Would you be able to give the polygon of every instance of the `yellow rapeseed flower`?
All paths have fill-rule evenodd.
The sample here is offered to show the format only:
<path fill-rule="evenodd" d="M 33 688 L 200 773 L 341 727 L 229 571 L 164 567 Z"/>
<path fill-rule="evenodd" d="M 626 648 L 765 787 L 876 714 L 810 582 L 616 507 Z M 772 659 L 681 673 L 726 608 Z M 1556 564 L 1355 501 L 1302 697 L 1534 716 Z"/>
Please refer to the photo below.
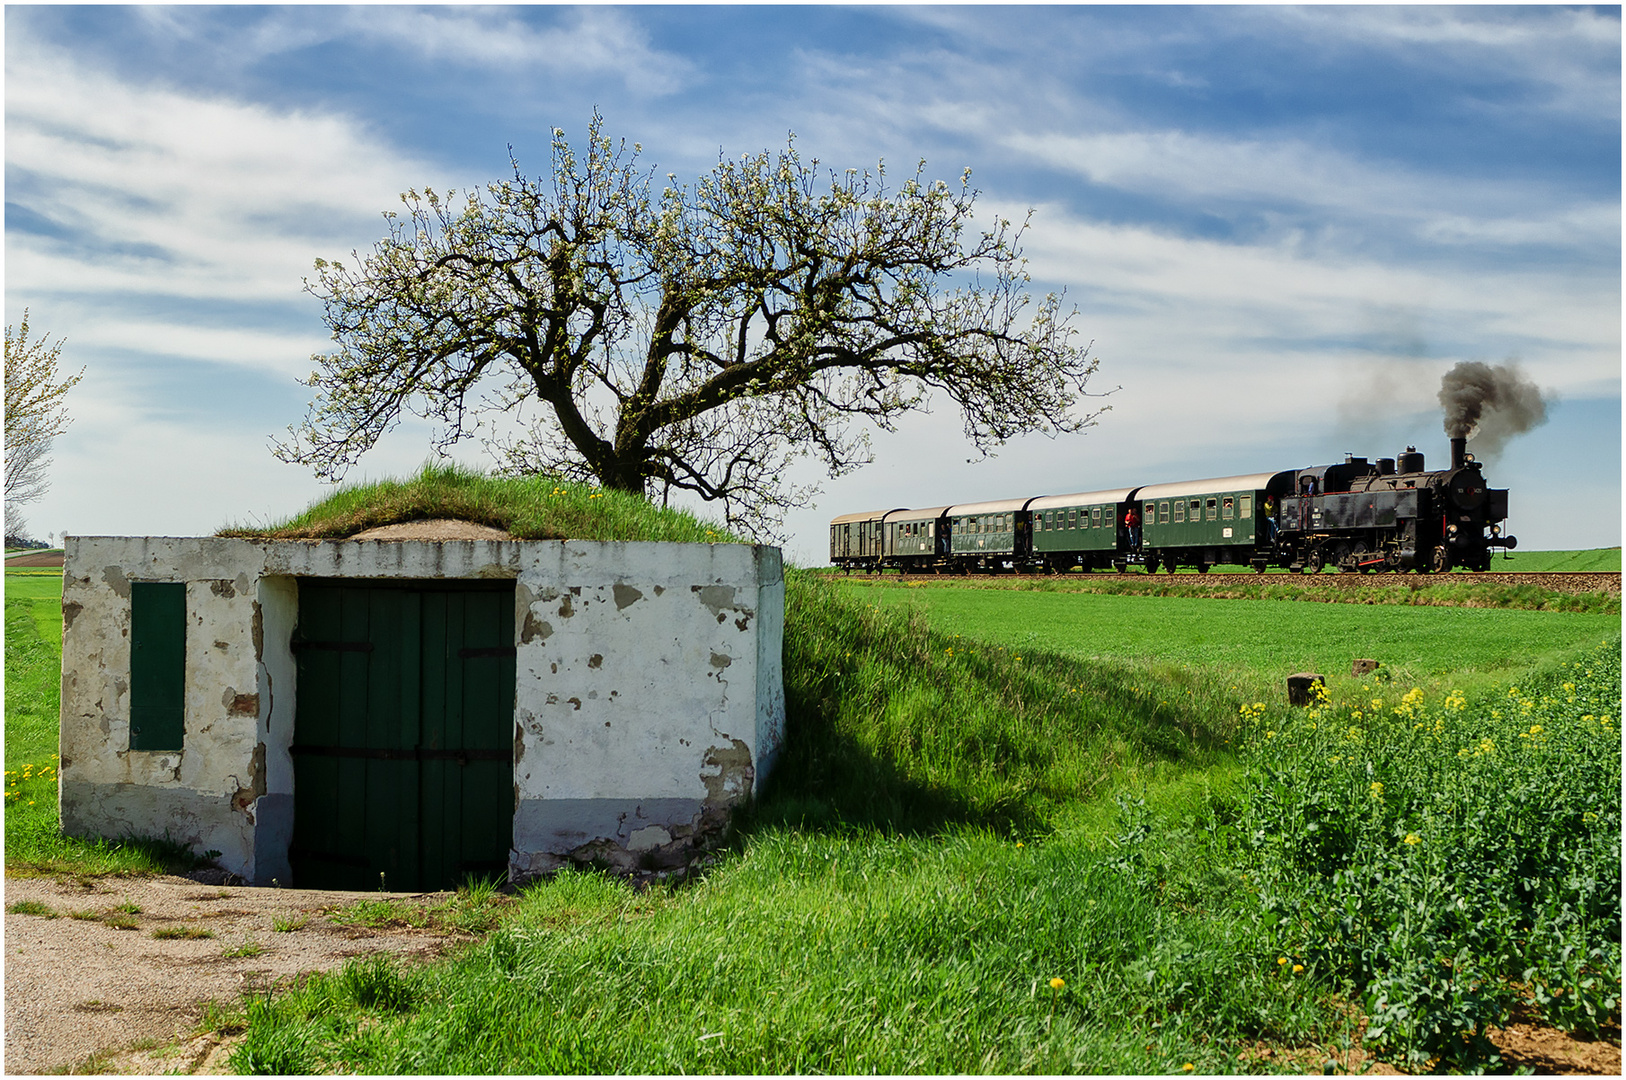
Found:
<path fill-rule="evenodd" d="M 1415 845 L 1420 843 L 1420 837 L 1414 833 L 1408 833 L 1403 842 L 1408 845 Z"/>
<path fill-rule="evenodd" d="M 1381 798 L 1384 790 L 1384 785 L 1379 781 L 1375 781 L 1370 784 L 1369 793 L 1370 797 L 1375 798 Z"/>

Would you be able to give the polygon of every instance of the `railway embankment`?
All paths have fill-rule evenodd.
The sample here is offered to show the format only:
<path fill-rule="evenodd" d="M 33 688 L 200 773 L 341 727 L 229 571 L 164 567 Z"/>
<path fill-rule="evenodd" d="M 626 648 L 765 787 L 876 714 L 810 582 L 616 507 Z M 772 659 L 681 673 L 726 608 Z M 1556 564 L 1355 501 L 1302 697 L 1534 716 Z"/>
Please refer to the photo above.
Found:
<path fill-rule="evenodd" d="M 1372 575 L 1327 573 L 1314 575 L 1260 574 L 1250 573 L 1192 574 L 999 574 L 987 575 L 855 574 L 838 578 L 854 585 L 902 585 L 913 588 L 952 587 L 1214 599 L 1260 599 L 1331 603 L 1469 607 L 1609 613 L 1621 611 L 1621 574 L 1617 572 L 1533 572 L 1511 573 Z"/>

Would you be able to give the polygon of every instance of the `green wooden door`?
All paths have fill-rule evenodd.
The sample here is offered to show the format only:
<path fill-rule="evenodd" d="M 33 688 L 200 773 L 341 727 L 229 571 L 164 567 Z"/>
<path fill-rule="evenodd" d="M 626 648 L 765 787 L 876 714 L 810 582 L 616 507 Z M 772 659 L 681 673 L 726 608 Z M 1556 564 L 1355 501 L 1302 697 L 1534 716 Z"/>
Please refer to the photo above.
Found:
<path fill-rule="evenodd" d="M 455 888 L 467 875 L 490 876 L 505 872 L 512 835 L 512 733 L 515 675 L 512 582 L 372 582 L 302 579 L 293 648 L 299 668 L 294 742 L 295 818 L 289 862 L 297 887 L 377 890 L 381 877 L 391 891 Z"/>

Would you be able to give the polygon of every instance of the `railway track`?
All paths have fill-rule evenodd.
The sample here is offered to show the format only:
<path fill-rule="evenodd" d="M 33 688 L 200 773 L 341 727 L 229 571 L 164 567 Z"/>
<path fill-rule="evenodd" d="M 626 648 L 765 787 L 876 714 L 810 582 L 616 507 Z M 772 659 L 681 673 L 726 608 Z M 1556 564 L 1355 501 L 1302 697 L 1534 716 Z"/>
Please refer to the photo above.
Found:
<path fill-rule="evenodd" d="M 1568 593 L 1597 592 L 1621 594 L 1620 572 L 1455 572 L 1443 574 L 1369 574 L 1324 572 L 1319 574 L 1195 573 L 1146 573 L 1136 570 L 1121 575 L 1109 572 L 1057 574 L 1004 572 L 960 574 L 902 573 L 887 570 L 878 574 L 859 571 L 845 576 L 845 580 L 879 583 L 966 580 L 1133 581 L 1171 583 L 1219 588 L 1265 584 L 1293 584 L 1308 589 L 1355 589 L 1403 585 L 1415 589 L 1452 584 L 1479 583 L 1506 586 L 1527 586 Z"/>

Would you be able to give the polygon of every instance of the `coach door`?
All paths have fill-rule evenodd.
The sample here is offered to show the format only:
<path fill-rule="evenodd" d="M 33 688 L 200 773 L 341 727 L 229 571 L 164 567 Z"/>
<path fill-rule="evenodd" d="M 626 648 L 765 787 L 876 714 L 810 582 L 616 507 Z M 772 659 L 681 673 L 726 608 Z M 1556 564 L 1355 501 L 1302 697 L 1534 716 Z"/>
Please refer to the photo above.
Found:
<path fill-rule="evenodd" d="M 453 888 L 469 876 L 488 877 L 505 873 L 512 840 L 513 796 L 512 759 L 515 671 L 513 582 L 376 582 L 300 579 L 299 621 L 292 642 L 298 673 L 293 747 L 295 816 L 289 859 L 295 886 L 308 888 L 418 890 Z"/>

